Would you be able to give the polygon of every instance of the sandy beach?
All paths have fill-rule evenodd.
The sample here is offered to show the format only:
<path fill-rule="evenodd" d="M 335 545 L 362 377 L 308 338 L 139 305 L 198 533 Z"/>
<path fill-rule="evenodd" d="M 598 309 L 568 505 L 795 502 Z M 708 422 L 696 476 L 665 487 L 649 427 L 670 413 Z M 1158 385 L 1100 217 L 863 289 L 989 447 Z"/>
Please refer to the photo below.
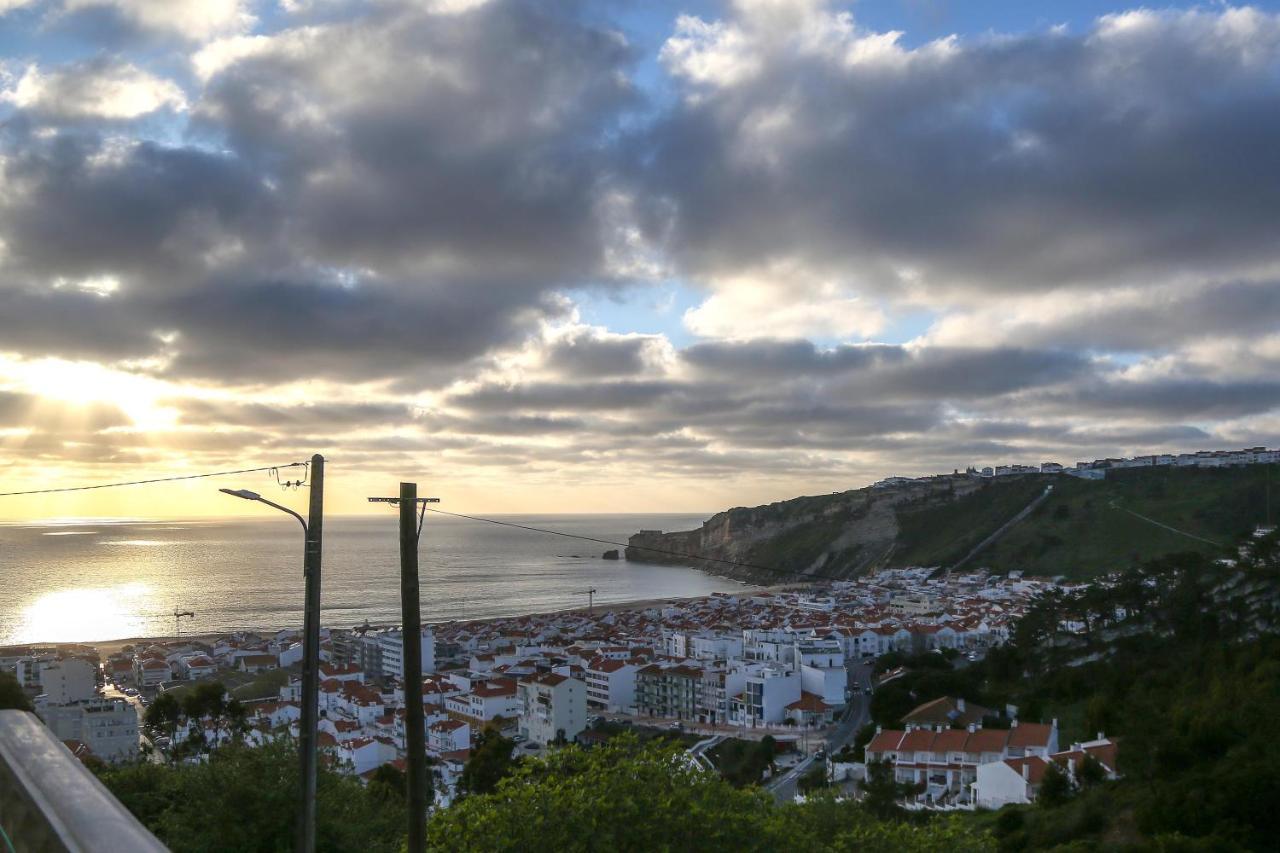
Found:
<path fill-rule="evenodd" d="M 585 615 L 589 613 L 634 612 L 667 605 L 686 604 L 715 597 L 710 595 L 683 597 L 667 597 L 598 604 L 590 608 L 584 606 L 577 608 L 465 620 L 437 624 L 461 625 L 480 624 L 523 618 L 542 618 L 563 615 Z M 100 641 L 86 641 L 80 644 L 95 647 L 103 657 L 120 652 L 124 647 L 141 643 L 163 643 L 183 641 L 194 641 L 211 644 L 222 637 L 229 636 L 230 632 L 125 638 Z M 779 592 L 805 588 L 811 584 L 792 583 L 772 586 L 761 586 L 743 585 L 740 594 L 752 594 L 764 592 Z M 263 628 L 258 631 L 263 634 L 274 633 L 276 629 Z M 55 645 L 35 643 L 30 645 Z"/>

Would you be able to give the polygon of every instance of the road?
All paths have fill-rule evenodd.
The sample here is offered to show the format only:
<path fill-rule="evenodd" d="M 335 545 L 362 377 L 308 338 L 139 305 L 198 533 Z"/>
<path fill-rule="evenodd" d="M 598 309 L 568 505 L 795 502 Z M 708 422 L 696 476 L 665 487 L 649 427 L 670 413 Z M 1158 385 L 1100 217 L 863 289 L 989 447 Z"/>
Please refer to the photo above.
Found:
<path fill-rule="evenodd" d="M 852 697 L 836 724 L 829 728 L 820 742 L 828 756 L 837 752 L 847 744 L 853 741 L 857 733 L 870 718 L 870 710 L 872 669 L 870 664 L 849 664 L 849 674 L 852 688 L 861 688 Z M 788 802 L 793 800 L 797 792 L 798 781 L 811 767 L 816 760 L 816 756 L 808 756 L 795 766 L 769 783 L 767 787 L 779 802 Z"/>
<path fill-rule="evenodd" d="M 152 745 L 151 762 L 159 764 L 164 763 L 164 758 L 160 751 L 156 749 L 144 732 L 143 723 L 145 712 L 145 707 L 138 696 L 130 697 L 115 687 L 111 682 L 107 682 L 103 688 L 102 695 L 109 699 L 122 699 L 133 706 L 138 717 L 138 721 L 140 745 Z"/>

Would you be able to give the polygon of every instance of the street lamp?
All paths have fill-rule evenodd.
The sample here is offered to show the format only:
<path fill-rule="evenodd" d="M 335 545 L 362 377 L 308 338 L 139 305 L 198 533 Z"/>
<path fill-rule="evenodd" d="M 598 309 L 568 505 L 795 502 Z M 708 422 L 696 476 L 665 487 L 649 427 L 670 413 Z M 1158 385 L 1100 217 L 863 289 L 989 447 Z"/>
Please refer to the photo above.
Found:
<path fill-rule="evenodd" d="M 296 847 L 298 853 L 314 853 L 316 845 L 316 813 L 318 722 L 318 708 L 320 625 L 321 555 L 323 512 L 324 457 L 316 453 L 310 461 L 310 497 L 308 518 L 247 489 L 219 489 L 224 493 L 234 497 L 262 503 L 296 518 L 304 530 L 304 587 L 303 668 L 299 749 L 301 776 L 301 797 L 298 807 L 298 831 Z"/>
<path fill-rule="evenodd" d="M 295 517 L 302 526 L 305 538 L 308 532 L 308 526 L 306 520 L 297 512 L 284 506 L 264 498 L 259 494 L 247 489 L 235 489 L 221 488 L 219 492 L 243 499 L 262 503 Z"/>

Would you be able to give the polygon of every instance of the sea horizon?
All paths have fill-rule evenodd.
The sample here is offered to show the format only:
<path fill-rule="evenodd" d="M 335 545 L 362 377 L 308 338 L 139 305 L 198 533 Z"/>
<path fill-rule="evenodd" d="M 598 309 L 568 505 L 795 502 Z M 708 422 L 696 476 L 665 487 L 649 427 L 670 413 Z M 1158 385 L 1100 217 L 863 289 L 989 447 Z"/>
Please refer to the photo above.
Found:
<path fill-rule="evenodd" d="M 175 636 L 174 611 L 194 611 L 194 618 L 181 618 L 182 635 L 297 628 L 302 622 L 301 533 L 284 519 L 234 517 L 182 519 L 59 519 L 0 523 L 0 644 L 102 642 L 131 638 Z M 742 588 L 739 582 L 691 568 L 602 559 L 612 546 L 440 515 L 427 520 L 420 555 L 424 622 L 497 618 L 585 607 L 589 588 L 598 606 L 669 597 L 689 597 Z M 321 619 L 327 628 L 400 622 L 397 518 L 391 513 L 326 516 Z M 690 529 L 706 518 L 687 513 L 499 514 L 490 517 L 623 543 L 641 528 Z"/>

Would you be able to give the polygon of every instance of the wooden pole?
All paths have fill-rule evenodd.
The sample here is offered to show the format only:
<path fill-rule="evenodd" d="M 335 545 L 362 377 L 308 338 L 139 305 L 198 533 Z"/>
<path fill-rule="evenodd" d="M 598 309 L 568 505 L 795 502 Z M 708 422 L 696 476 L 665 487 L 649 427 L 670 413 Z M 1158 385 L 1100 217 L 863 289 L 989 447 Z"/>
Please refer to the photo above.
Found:
<path fill-rule="evenodd" d="M 424 718 L 422 698 L 422 643 L 418 562 L 418 501 L 416 484 L 401 482 L 399 499 L 402 613 L 402 668 L 406 717 L 406 733 L 409 819 L 407 853 L 423 853 L 425 848 L 426 792 L 426 763 Z"/>

